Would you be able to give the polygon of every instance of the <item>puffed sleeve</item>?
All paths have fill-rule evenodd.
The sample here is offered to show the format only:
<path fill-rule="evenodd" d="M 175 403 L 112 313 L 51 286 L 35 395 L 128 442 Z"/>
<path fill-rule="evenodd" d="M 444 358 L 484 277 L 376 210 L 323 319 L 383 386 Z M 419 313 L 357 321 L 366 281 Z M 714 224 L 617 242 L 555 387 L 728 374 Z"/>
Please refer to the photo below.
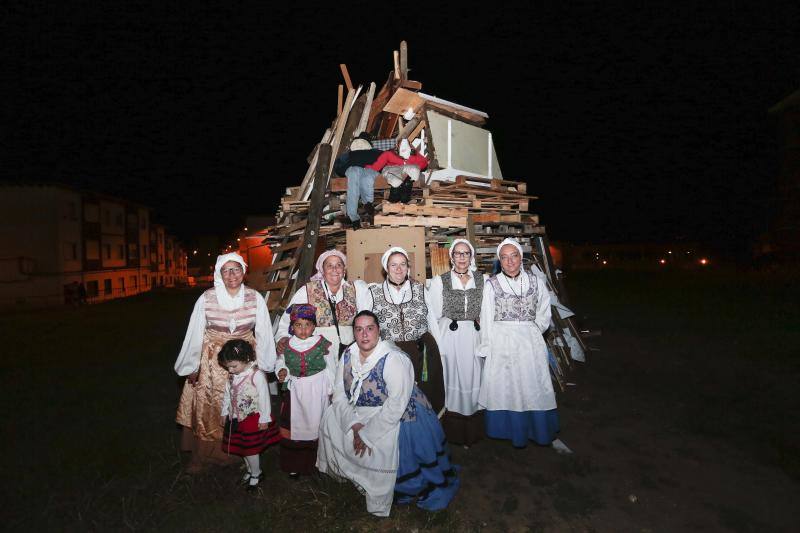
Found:
<path fill-rule="evenodd" d="M 329 409 L 334 409 L 335 417 L 338 422 L 343 433 L 347 434 L 355 423 L 362 422 L 355 409 L 349 402 L 344 390 L 343 379 L 344 356 L 338 362 L 334 382 L 332 404 Z"/>
<path fill-rule="evenodd" d="M 289 333 L 290 319 L 290 315 L 289 306 L 295 304 L 303 304 L 308 303 L 307 291 L 305 285 L 295 292 L 291 299 L 286 311 L 282 312 L 278 325 L 277 330 L 274 336 L 276 342 L 285 337 L 287 338 L 291 336 Z"/>
<path fill-rule="evenodd" d="M 368 310 L 373 310 L 373 300 L 372 295 L 369 289 L 369 284 L 362 280 L 355 280 L 352 282 L 356 291 L 356 299 L 357 311 Z"/>
<path fill-rule="evenodd" d="M 490 345 L 491 331 L 494 325 L 494 312 L 495 308 L 494 303 L 495 293 L 491 283 L 486 282 L 484 285 L 481 308 L 480 323 L 481 328 L 480 333 L 480 344 L 477 350 L 477 355 L 481 357 L 487 357 L 490 353 Z"/>
<path fill-rule="evenodd" d="M 272 372 L 275 366 L 276 354 L 275 344 L 272 335 L 272 326 L 267 306 L 265 301 L 262 297 L 258 297 L 257 300 L 255 333 L 256 345 L 256 356 L 258 368 L 266 372 Z"/>
<path fill-rule="evenodd" d="M 401 418 L 407 407 L 413 389 L 414 381 L 413 367 L 409 358 L 398 352 L 393 352 L 388 356 L 384 368 L 383 377 L 386 384 L 388 396 L 379 411 L 365 422 L 364 427 L 360 430 L 359 435 L 366 445 L 372 448 L 379 442 L 384 435 L 399 424 Z"/>
<path fill-rule="evenodd" d="M 259 423 L 267 423 L 271 422 L 271 409 L 269 389 L 265 373 L 259 369 L 255 371 L 252 379 L 258 393 Z"/>
<path fill-rule="evenodd" d="M 335 383 L 336 375 L 336 359 L 338 354 L 334 355 L 331 349 L 332 347 L 331 345 L 324 357 L 326 363 L 326 367 L 324 371 L 327 377 L 328 383 L 329 383 L 328 394 L 332 394 L 333 390 L 333 384 Z"/>
<path fill-rule="evenodd" d="M 442 300 L 442 286 L 440 277 L 438 276 L 429 281 L 431 287 L 438 287 L 438 292 L 426 288 L 424 291 L 424 299 L 428 312 L 427 316 L 428 330 L 432 334 L 437 345 L 441 348 L 441 331 L 439 327 L 439 318 L 441 318 Z"/>
<path fill-rule="evenodd" d="M 538 302 L 535 321 L 541 333 L 543 333 L 550 327 L 552 310 L 551 309 L 551 298 L 546 283 L 541 278 L 535 277 L 536 278 L 539 297 Z"/>
<path fill-rule="evenodd" d="M 181 376 L 186 376 L 198 370 L 201 356 L 203 337 L 206 325 L 204 302 L 206 300 L 202 294 L 197 301 L 192 312 L 184 341 L 174 367 L 177 374 Z"/>

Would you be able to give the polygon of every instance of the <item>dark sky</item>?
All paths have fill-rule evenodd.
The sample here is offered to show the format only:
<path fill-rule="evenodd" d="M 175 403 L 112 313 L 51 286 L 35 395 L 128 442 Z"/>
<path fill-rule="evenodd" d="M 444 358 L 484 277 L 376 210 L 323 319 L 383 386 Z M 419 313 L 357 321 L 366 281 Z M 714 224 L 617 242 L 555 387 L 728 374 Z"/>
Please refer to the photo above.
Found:
<path fill-rule="evenodd" d="M 403 38 L 409 42 L 410 77 L 424 83 L 422 91 L 487 112 L 504 176 L 527 180 L 552 239 L 606 241 L 689 239 L 726 246 L 754 236 L 768 221 L 778 165 L 777 126 L 766 110 L 800 86 L 800 9 L 797 2 L 744 7 L 744 3 L 728 2 L 725 7 L 614 8 L 602 5 L 543 8 L 488 1 L 482 9 L 467 10 L 464 2 L 447 9 L 427 2 L 418 14 L 395 15 L 389 10 L 398 4 L 374 2 L 322 11 L 303 2 L 247 10 L 236 3 L 213 9 L 127 2 L 124 7 L 103 6 L 7 7 L 1 23 L 5 41 L 2 80 L 2 178 L 15 181 L 55 181 L 119 195 L 154 207 L 158 217 L 187 242 L 200 233 L 228 234 L 250 214 L 272 214 L 284 186 L 300 182 L 306 168 L 306 157 L 334 117 L 340 63 L 347 63 L 354 83 L 383 82 L 392 66 L 391 53 Z"/>

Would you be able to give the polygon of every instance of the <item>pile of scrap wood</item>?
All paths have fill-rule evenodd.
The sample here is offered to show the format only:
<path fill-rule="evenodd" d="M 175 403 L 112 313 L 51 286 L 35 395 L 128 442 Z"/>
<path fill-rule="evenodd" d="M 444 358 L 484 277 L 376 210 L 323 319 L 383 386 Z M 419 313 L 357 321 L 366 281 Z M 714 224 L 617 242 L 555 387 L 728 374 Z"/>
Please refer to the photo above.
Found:
<path fill-rule="evenodd" d="M 394 55 L 394 67 L 380 91 L 372 84 L 366 89 L 352 85 L 346 66 L 340 65 L 345 84 L 340 86 L 336 117 L 308 158 L 309 168 L 298 185 L 287 188 L 277 212 L 277 224 L 267 229 L 266 242 L 273 252 L 273 264 L 267 270 L 268 306 L 273 315 L 283 312 L 296 288 L 302 286 L 313 273 L 313 261 L 324 249 L 335 248 L 345 251 L 354 230 L 346 230 L 344 223 L 347 179 L 333 175 L 333 162 L 359 133 L 366 132 L 387 146 L 407 137 L 417 151 L 428 158 L 431 167 L 414 183 L 411 200 L 408 204 L 387 202 L 389 186 L 384 176 L 378 176 L 375 185 L 375 213 L 373 227 L 356 233 L 379 231 L 383 228 L 424 228 L 426 255 L 426 278 L 438 275 L 450 269 L 447 246 L 456 237 L 468 238 L 475 246 L 480 271 L 493 272 L 496 246 L 507 237 L 513 237 L 521 243 L 526 254 L 526 265 L 536 264 L 547 277 L 550 288 L 561 304 L 569 304 L 560 277 L 553 266 L 544 226 L 540 225 L 538 216 L 529 212 L 531 201 L 537 198 L 528 194 L 526 182 L 502 179 L 489 132 L 481 128 L 489 117 L 486 113 L 422 94 L 422 83 L 408 79 L 407 50 L 404 41 Z M 555 359 L 551 362 L 554 378 L 563 387 L 564 373 L 574 359 L 583 360 L 573 352 L 587 350 L 571 317 L 561 317 L 565 308 L 554 306 L 554 326 L 547 340 Z M 459 160 L 451 132 L 459 127 L 465 132 L 459 138 L 469 137 L 487 145 L 485 157 L 478 163 Z"/>

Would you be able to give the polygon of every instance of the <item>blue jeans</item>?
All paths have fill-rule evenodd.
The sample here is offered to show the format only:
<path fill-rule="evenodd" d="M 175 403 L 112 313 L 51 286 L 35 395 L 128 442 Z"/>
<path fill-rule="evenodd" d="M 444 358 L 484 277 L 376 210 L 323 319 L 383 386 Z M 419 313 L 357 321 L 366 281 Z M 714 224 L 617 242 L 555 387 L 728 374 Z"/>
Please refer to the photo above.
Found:
<path fill-rule="evenodd" d="M 371 203 L 374 199 L 374 183 L 378 173 L 372 169 L 355 166 L 347 167 L 345 174 L 347 178 L 347 187 L 346 210 L 347 215 L 351 221 L 361 220 L 358 214 L 359 197 L 365 203 Z"/>

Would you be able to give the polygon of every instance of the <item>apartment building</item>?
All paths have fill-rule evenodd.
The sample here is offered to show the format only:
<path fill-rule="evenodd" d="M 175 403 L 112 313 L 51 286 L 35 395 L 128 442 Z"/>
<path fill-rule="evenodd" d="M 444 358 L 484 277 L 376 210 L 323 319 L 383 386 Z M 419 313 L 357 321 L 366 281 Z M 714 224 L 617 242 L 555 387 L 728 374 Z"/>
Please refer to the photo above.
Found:
<path fill-rule="evenodd" d="M 163 281 L 165 228 L 151 223 L 151 209 L 122 199 L 88 192 L 77 191 L 58 185 L 0 186 L 0 308 L 40 307 L 79 302 L 85 294 L 86 302 L 93 303 L 137 294 L 167 284 Z M 173 237 L 173 260 L 178 259 L 171 286 L 186 282 L 185 254 Z"/>

